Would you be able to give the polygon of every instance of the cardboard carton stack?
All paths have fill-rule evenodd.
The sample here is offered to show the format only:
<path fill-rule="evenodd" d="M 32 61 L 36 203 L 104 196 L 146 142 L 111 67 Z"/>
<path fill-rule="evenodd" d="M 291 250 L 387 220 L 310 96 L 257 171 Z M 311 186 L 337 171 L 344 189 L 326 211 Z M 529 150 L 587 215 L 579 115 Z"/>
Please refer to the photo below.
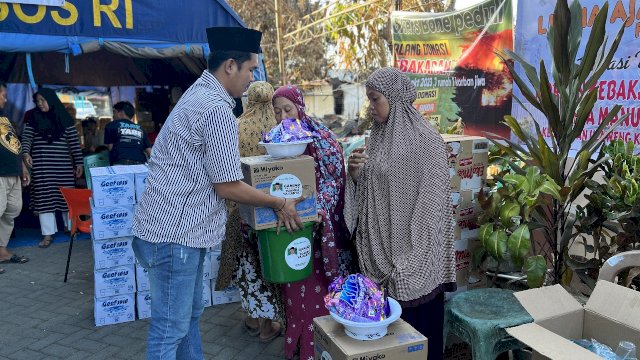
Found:
<path fill-rule="evenodd" d="M 231 286 L 224 290 L 216 291 L 215 289 L 221 258 L 221 252 L 219 247 L 215 247 L 209 254 L 210 268 L 211 269 L 208 283 L 211 291 L 209 293 L 211 305 L 217 305 L 231 303 L 240 301 L 240 294 L 237 286 Z"/>
<path fill-rule="evenodd" d="M 480 246 L 478 238 L 478 219 L 482 210 L 478 202 L 479 191 L 488 192 L 488 188 L 485 187 L 488 162 L 489 141 L 485 138 L 476 136 L 452 135 L 443 135 L 447 148 L 449 160 L 449 170 L 451 178 L 451 186 L 454 228 L 458 292 L 471 288 L 481 286 L 482 282 L 479 276 L 470 272 L 473 251 Z"/>
<path fill-rule="evenodd" d="M 135 257 L 131 246 L 133 238 L 131 232 L 132 223 L 136 201 L 135 174 L 131 166 L 116 166 L 110 167 L 91 168 L 92 192 L 91 204 L 92 222 L 92 243 L 94 258 L 94 281 L 95 291 L 94 314 L 96 327 L 135 320 L 136 282 Z"/>

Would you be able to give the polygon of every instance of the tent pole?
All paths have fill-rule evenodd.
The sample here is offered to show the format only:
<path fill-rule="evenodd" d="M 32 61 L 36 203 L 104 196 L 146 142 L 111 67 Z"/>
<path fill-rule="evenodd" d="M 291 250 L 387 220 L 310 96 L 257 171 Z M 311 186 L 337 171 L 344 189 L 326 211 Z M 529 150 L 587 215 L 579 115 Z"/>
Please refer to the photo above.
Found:
<path fill-rule="evenodd" d="M 280 16 L 279 4 L 279 0 L 274 0 L 275 4 L 275 9 L 276 31 L 276 43 L 278 55 L 279 67 L 281 78 L 281 85 L 286 85 L 287 81 L 284 66 L 284 61 L 282 52 L 281 35 L 281 26 L 282 24 Z"/>
<path fill-rule="evenodd" d="M 35 80 L 33 74 L 31 57 L 31 53 L 29 52 L 27 53 L 26 54 L 26 63 L 29 80 L 32 90 L 36 91 L 37 89 Z"/>

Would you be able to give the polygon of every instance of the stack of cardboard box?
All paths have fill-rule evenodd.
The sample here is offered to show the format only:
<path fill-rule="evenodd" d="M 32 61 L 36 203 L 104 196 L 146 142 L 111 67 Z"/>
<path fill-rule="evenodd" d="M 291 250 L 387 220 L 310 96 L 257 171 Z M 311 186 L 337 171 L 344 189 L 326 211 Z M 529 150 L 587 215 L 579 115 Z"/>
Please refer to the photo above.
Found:
<path fill-rule="evenodd" d="M 92 216 L 92 242 L 94 258 L 94 281 L 95 291 L 94 314 L 96 326 L 101 326 L 135 320 L 135 295 L 136 291 L 135 258 L 131 245 L 133 239 L 131 229 L 136 201 L 136 177 L 135 168 L 131 166 L 116 166 L 90 169 L 92 184 L 91 210 Z"/>
<path fill-rule="evenodd" d="M 488 154 L 489 142 L 486 138 L 475 136 L 453 135 L 443 135 L 447 148 L 449 160 L 449 170 L 451 178 L 451 186 L 453 213 L 458 292 L 471 288 L 481 286 L 482 282 L 479 276 L 470 272 L 472 252 L 480 245 L 478 238 L 478 219 L 482 210 L 478 201 L 478 194 L 482 191 L 487 192 L 486 183 L 486 176 L 488 164 Z"/>

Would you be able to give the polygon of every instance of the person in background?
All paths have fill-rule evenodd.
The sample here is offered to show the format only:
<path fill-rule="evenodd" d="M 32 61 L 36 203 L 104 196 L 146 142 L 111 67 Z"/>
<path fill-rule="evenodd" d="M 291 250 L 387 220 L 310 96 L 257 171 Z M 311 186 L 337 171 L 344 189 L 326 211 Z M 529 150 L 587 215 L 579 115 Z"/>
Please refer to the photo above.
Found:
<path fill-rule="evenodd" d="M 134 237 L 132 245 L 136 258 L 144 268 L 148 269 L 151 297 L 151 316 L 147 344 L 147 359 L 203 359 L 199 322 L 203 309 L 203 265 L 207 248 L 218 246 L 225 236 L 227 213 L 225 200 L 274 209 L 278 217 L 278 226 L 284 224 L 288 231 L 295 231 L 304 226 L 294 207 L 300 199 L 289 201 L 271 196 L 243 182 L 238 145 L 238 125 L 232 111 L 234 104 L 233 97 L 241 96 L 253 80 L 253 72 L 257 69 L 261 35 L 259 31 L 238 27 L 214 27 L 206 30 L 211 52 L 208 59 L 208 68 L 180 99 L 169 116 L 154 146 L 144 193 L 135 213 L 132 229 Z"/>
<path fill-rule="evenodd" d="M 310 118 L 305 112 L 305 105 L 302 92 L 292 84 L 277 89 L 272 99 L 277 121 L 293 118 L 298 119 L 319 136 L 306 147 L 305 154 L 314 157 L 317 192 L 317 207 L 321 223 L 314 230 L 314 271 L 311 276 L 304 280 L 283 285 L 282 289 L 286 315 L 285 354 L 286 358 L 293 358 L 299 350 L 300 359 L 308 359 L 314 357 L 313 338 L 313 318 L 329 314 L 325 307 L 323 297 L 326 293 L 329 285 L 337 276 L 346 276 L 353 271 L 351 244 L 345 222 L 341 215 L 343 211 L 346 173 L 342 149 L 335 136 L 328 128 Z"/>
<path fill-rule="evenodd" d="M 7 248 L 14 225 L 14 220 L 20 213 L 22 209 L 22 187 L 28 186 L 30 179 L 30 175 L 20 155 L 21 145 L 15 128 L 8 118 L 3 115 L 2 111 L 7 101 L 7 88 L 5 83 L 0 82 L 0 264 L 9 262 L 21 264 L 29 261 L 29 258 L 10 253 Z M 5 268 L 0 268 L 0 274 L 5 272 Z"/>
<path fill-rule="evenodd" d="M 151 155 L 151 145 L 147 136 L 140 126 L 131 120 L 135 114 L 134 106 L 129 102 L 123 101 L 115 104 L 113 108 L 114 114 L 114 121 L 110 122 L 105 128 L 104 143 L 109 148 L 110 154 L 110 161 L 112 165 L 125 165 L 144 164 Z"/>
<path fill-rule="evenodd" d="M 53 240 L 53 236 L 57 231 L 55 212 L 60 211 L 67 231 L 68 228 L 68 210 L 67 205 L 58 187 L 75 187 L 75 178 L 81 177 L 83 172 L 83 160 L 79 138 L 74 122 L 53 89 L 43 88 L 36 93 L 37 109 L 30 118 L 25 127 L 22 140 L 22 153 L 25 163 L 32 168 L 31 207 L 39 217 L 43 240 L 37 245 L 42 248 L 48 248 Z"/>
<path fill-rule="evenodd" d="M 402 318 L 429 339 L 428 360 L 443 359 L 444 293 L 456 290 L 456 276 L 450 184 L 447 154 L 442 136 L 420 114 L 412 105 L 416 98 L 416 89 L 408 77 L 395 68 L 382 68 L 374 72 L 366 81 L 366 94 L 369 99 L 373 122 L 368 148 L 358 148 L 350 155 L 344 216 L 351 232 L 355 234 L 355 242 L 362 273 L 388 290 L 388 294 L 402 305 Z"/>
<path fill-rule="evenodd" d="M 160 122 L 153 121 L 153 131 L 147 134 L 149 141 L 151 146 L 153 146 L 162 127 L 162 123 Z"/>
<path fill-rule="evenodd" d="M 82 121 L 83 137 L 84 146 L 83 153 L 86 154 L 91 154 L 96 152 L 96 148 L 102 145 L 102 139 L 100 139 L 100 134 L 98 133 L 97 118 L 95 117 L 89 117 Z"/>
<path fill-rule="evenodd" d="M 239 211 L 237 204 L 229 201 L 227 205 L 229 212 L 226 231 L 226 237 L 222 244 L 220 265 L 215 290 L 223 290 L 232 285 L 235 271 L 235 277 L 241 296 L 242 307 L 247 313 L 244 325 L 250 335 L 257 336 L 263 342 L 269 341 L 280 335 L 283 312 L 279 286 L 265 281 L 262 276 L 257 248 L 250 238 L 247 226 L 241 223 Z M 248 103 L 243 115 L 238 119 L 239 147 L 241 157 L 265 155 L 265 148 L 259 145 L 263 132 L 267 132 L 277 125 L 272 103 L 273 87 L 267 82 L 260 81 L 252 83 L 248 90 Z"/>

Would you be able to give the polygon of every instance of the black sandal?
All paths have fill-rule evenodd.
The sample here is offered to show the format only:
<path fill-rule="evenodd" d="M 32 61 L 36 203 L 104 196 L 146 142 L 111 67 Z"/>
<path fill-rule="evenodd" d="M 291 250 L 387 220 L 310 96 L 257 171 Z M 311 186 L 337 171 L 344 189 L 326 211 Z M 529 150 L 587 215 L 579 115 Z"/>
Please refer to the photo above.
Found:
<path fill-rule="evenodd" d="M 39 248 L 46 248 L 50 247 L 51 243 L 53 242 L 53 238 L 49 238 L 51 239 L 43 239 L 38 245 Z"/>

